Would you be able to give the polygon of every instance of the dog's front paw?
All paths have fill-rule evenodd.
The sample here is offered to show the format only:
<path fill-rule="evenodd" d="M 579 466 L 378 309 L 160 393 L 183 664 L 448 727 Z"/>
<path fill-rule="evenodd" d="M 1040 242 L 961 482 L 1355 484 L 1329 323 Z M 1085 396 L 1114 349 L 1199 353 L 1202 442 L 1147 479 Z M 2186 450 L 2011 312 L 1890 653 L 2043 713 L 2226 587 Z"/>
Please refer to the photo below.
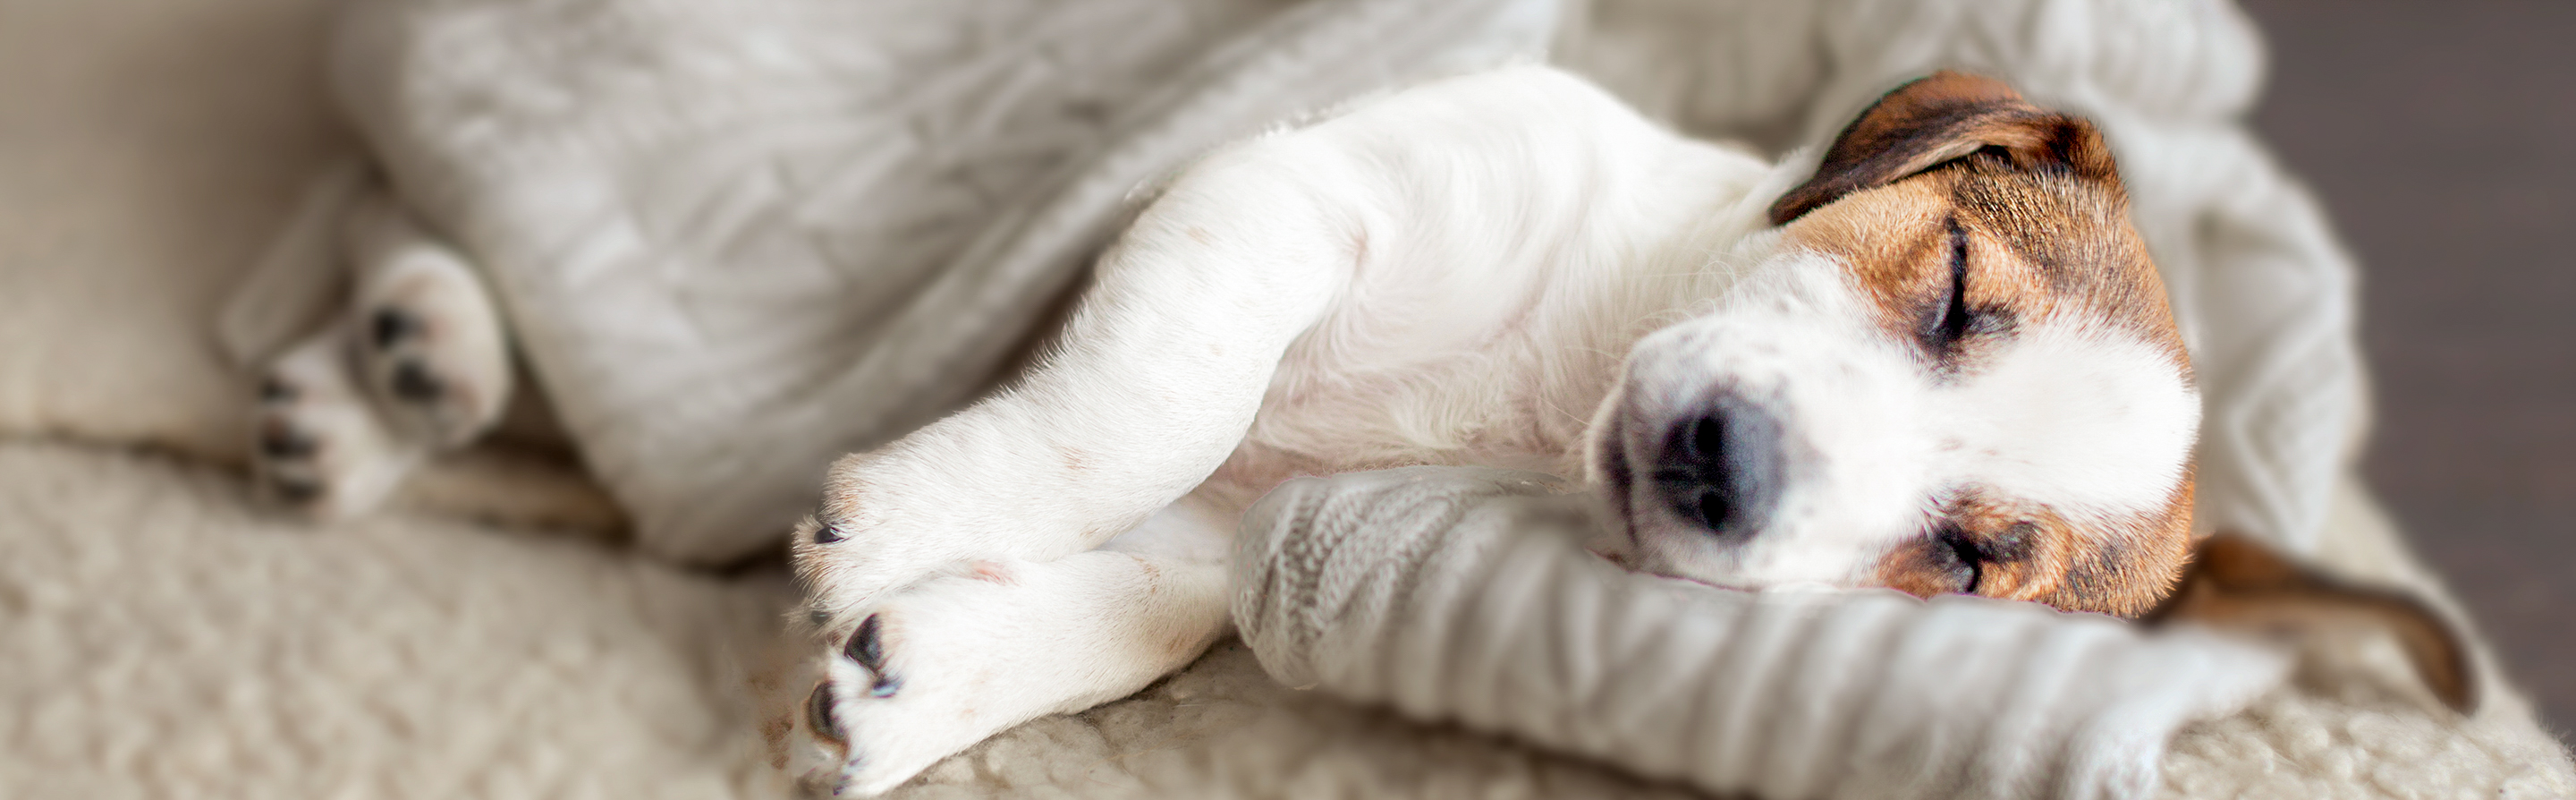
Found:
<path fill-rule="evenodd" d="M 818 609 L 841 615 L 878 603 L 890 593 L 963 563 L 1031 557 L 1015 551 L 1011 538 L 992 536 L 995 524 L 967 488 L 973 483 L 941 472 L 911 451 L 922 449 L 909 439 L 875 452 L 846 456 L 831 466 L 821 507 L 794 530 L 790 551 L 799 578 Z"/>
<path fill-rule="evenodd" d="M 803 521 L 792 533 L 791 556 L 798 575 L 818 615 L 839 615 L 878 604 L 892 593 L 962 561 L 961 557 L 919 544 L 923 536 L 904 536 L 890 526 L 866 527 L 820 513 Z"/>
<path fill-rule="evenodd" d="M 1002 731 L 1041 715 L 1077 711 L 1133 692 L 1195 657 L 1221 629 L 1224 610 L 1221 568 L 1156 567 L 1123 553 L 1095 551 L 1052 562 L 979 562 L 904 588 L 862 612 L 845 615 L 818 614 L 822 645 L 815 683 L 793 716 L 789 774 L 814 791 L 834 796 L 865 797 L 891 790 L 933 764 Z"/>
<path fill-rule="evenodd" d="M 1064 697 L 1047 697 L 1055 681 L 1018 657 L 1021 643 L 1007 640 L 1007 631 L 1017 630 L 1005 591 L 981 591 L 943 579 L 894 597 L 863 616 L 856 625 L 836 635 L 797 722 L 806 756 L 793 773 L 807 786 L 833 796 L 871 797 L 897 786 L 937 761 L 1030 718 L 1060 709 Z"/>
<path fill-rule="evenodd" d="M 325 518 L 345 517 L 375 507 L 422 457 L 422 448 L 387 428 L 361 390 L 351 380 L 343 340 L 336 328 L 299 345 L 271 364 L 259 380 L 251 454 L 259 492 L 274 501 Z"/>

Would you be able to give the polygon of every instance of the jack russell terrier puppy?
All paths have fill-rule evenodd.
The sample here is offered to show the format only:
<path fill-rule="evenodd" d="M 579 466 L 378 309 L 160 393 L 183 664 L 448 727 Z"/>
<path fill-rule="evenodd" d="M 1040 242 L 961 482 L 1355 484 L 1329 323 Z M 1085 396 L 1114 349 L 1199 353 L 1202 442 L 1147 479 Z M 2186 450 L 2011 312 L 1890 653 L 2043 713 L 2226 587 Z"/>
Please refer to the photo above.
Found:
<path fill-rule="evenodd" d="M 1290 477 L 1420 464 L 1482 465 L 1586 476 L 1612 532 L 1594 548 L 1633 569 L 1726 587 L 1884 586 L 1923 596 L 1961 592 L 2133 618 L 2158 609 L 2192 560 L 2193 455 L 2200 408 L 2190 362 L 2103 138 L 2089 121 L 2038 108 L 1998 81 L 1946 72 L 1896 88 L 1844 129 L 1813 170 L 1674 135 L 1567 72 L 1523 66 L 1393 92 L 1318 123 L 1224 147 L 1173 179 L 1110 249 L 1047 353 L 1012 386 L 891 444 L 835 463 L 819 510 L 790 544 L 818 650 L 780 762 L 814 788 L 868 796 L 892 788 L 939 759 L 1035 716 L 1079 710 L 1129 694 L 1191 661 L 1229 628 L 1226 553 L 1243 508 Z M 497 319 L 466 268 L 425 254 L 361 279 L 360 366 L 339 376 L 330 344 L 292 350 L 272 368 L 262 472 L 288 498 L 364 505 L 404 467 L 321 463 L 313 439 L 345 435 L 313 393 L 370 392 L 395 399 L 423 440 L 462 442 L 489 425 L 509 381 Z M 2428 637 L 2418 665 L 2437 684 L 2467 680 L 2445 628 L 2402 598 L 2371 604 L 2256 551 L 2185 595 L 2211 616 L 2252 615 L 2241 588 L 2379 609 Z M 398 212 L 358 220 L 358 246 L 403 246 Z"/>

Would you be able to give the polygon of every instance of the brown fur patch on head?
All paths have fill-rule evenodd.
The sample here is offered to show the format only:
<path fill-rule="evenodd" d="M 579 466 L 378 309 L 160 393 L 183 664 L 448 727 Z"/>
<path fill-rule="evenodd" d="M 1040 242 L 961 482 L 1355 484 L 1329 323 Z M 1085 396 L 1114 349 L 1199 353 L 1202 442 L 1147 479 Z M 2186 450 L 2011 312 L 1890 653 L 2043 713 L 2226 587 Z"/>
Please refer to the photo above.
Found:
<path fill-rule="evenodd" d="M 1883 555 L 1874 573 L 1874 582 L 1925 598 L 1941 594 L 1962 593 L 2042 603 L 2059 609 L 2134 617 L 2150 611 L 2172 590 L 2191 552 L 2190 517 L 2193 483 L 2182 481 L 2168 502 L 2154 511 L 2115 518 L 2071 520 L 2043 502 L 1994 496 L 1977 490 L 1962 491 L 1943 506 L 1931 531 Z"/>
<path fill-rule="evenodd" d="M 2129 220 L 2127 201 L 2108 147 L 2091 122 L 2034 107 L 1999 81 L 1945 71 L 1891 91 L 1842 132 L 1811 179 L 1771 207 L 1789 245 L 1827 254 L 1848 267 L 1879 328 L 1896 341 L 1910 344 L 1933 375 L 1953 379 L 1972 374 L 2021 334 L 2048 325 L 2129 336 L 2166 352 L 2186 386 L 2193 381 L 2191 366 L 2157 271 Z M 1947 501 L 1931 531 L 1881 558 L 1876 582 L 1922 596 L 1960 592 L 2045 603 L 2062 609 L 2132 616 L 2147 612 L 2170 590 L 2189 552 L 2193 477 L 2188 467 L 2165 504 L 2126 515 L 2059 513 L 2043 498 L 2005 498 L 1970 489 Z"/>
<path fill-rule="evenodd" d="M 2024 168 L 2001 156 L 1974 152 L 1888 184 L 1861 188 L 1800 216 L 1783 233 L 1790 244 L 1833 256 L 1850 267 L 1880 326 L 1897 340 L 1919 344 L 1926 360 L 1945 367 L 1973 368 L 1979 356 L 2027 326 L 2051 321 L 2124 331 L 2165 351 L 2186 381 L 2192 380 L 2191 366 L 2160 276 L 2129 220 L 2125 195 L 2114 176 L 2096 178 L 2069 170 Z M 1954 303 L 1970 314 L 1953 329 L 1942 328 Z M 2096 145 L 2100 142 L 2088 123 L 2072 120 Z"/>
<path fill-rule="evenodd" d="M 2115 163 L 2097 131 L 2083 119 L 2034 107 L 2008 86 L 1992 79 L 1947 70 L 1906 84 L 1883 96 L 1842 131 L 1823 157 L 1815 177 L 1780 198 L 1769 211 L 1773 224 L 1784 224 L 1855 191 L 1882 186 L 1972 154 L 1988 154 L 2024 171 L 2059 170 L 2084 179 L 2106 182 L 2118 189 Z"/>

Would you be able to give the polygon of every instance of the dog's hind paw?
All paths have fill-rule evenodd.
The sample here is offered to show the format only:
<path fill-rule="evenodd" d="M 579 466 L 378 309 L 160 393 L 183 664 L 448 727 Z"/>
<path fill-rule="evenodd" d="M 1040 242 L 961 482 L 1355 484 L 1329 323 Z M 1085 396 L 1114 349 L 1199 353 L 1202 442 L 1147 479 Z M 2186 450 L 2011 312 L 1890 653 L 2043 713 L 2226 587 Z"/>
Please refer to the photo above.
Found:
<path fill-rule="evenodd" d="M 260 378 L 251 447 L 251 459 L 259 491 L 272 500 L 323 518 L 342 518 L 375 507 L 425 454 L 425 449 L 386 427 L 362 390 L 351 381 L 344 330 L 336 325 L 295 347 L 272 363 Z"/>
<path fill-rule="evenodd" d="M 435 446 L 458 446 L 487 430 L 501 417 L 513 377 L 501 317 L 477 276 L 458 253 L 424 233 L 399 206 L 386 202 L 353 209 L 345 236 L 362 276 L 352 325 L 357 367 L 366 386 L 394 423 Z"/>

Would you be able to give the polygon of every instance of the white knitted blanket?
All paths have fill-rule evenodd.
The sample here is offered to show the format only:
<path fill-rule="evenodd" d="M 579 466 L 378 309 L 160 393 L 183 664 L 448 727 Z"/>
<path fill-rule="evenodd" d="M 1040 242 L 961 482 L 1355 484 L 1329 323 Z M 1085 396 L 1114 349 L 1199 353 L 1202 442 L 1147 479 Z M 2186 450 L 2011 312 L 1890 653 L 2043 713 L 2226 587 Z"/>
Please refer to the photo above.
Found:
<path fill-rule="evenodd" d="M 1772 798 L 2125 798 L 2151 794 L 2167 741 L 2182 724 L 2232 713 L 2283 678 L 2287 661 L 2273 653 L 2187 631 L 2151 636 L 2106 616 L 2061 614 L 2040 606 L 1954 596 L 1926 603 L 1891 591 L 1744 593 L 1627 572 L 1582 550 L 1592 532 L 1591 503 L 1552 476 L 1483 469 L 1418 467 L 1295 481 L 1266 496 L 1248 515 L 1234 559 L 1235 617 L 1242 636 L 1274 679 L 1391 705 L 1418 718 L 1461 722 L 1717 792 Z"/>

